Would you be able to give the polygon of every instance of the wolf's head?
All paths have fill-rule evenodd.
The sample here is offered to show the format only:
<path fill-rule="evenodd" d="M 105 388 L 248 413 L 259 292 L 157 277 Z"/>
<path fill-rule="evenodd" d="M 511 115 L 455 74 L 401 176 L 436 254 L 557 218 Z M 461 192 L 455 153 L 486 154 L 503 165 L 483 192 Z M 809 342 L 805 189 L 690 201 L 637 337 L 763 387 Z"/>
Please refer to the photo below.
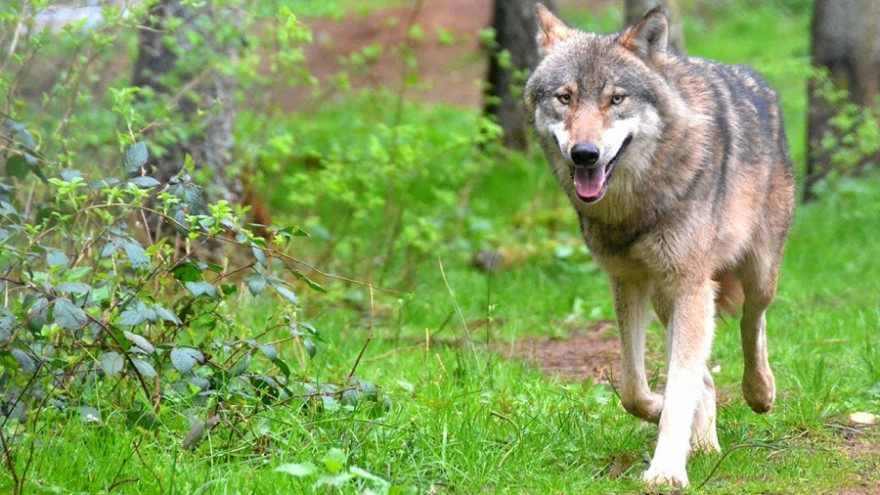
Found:
<path fill-rule="evenodd" d="M 641 168 L 648 167 L 664 126 L 662 118 L 666 83 L 661 73 L 667 62 L 667 19 L 660 8 L 652 10 L 635 26 L 616 34 L 604 35 L 583 32 L 569 27 L 539 3 L 537 8 L 538 22 L 538 45 L 543 58 L 526 85 L 525 98 L 539 136 L 550 161 L 565 188 L 585 203 L 594 203 L 603 198 L 615 171 L 631 178 L 637 177 Z"/>

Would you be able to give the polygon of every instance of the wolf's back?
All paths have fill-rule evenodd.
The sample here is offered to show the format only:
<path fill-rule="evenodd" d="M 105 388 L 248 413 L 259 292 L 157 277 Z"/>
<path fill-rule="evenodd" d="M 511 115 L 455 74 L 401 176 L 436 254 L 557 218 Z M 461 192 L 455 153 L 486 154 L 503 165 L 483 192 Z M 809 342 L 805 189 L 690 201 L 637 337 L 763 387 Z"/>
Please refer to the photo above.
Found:
<path fill-rule="evenodd" d="M 701 149 L 693 149 L 690 166 L 699 169 L 695 179 L 702 183 L 692 186 L 692 192 L 711 196 L 713 213 L 720 215 L 734 215 L 742 208 L 765 210 L 771 215 L 763 220 L 774 231 L 788 231 L 794 204 L 794 174 L 781 112 L 775 90 L 755 71 L 746 67 L 692 57 L 670 59 L 664 75 L 670 87 L 692 109 L 691 125 L 677 133 L 673 131 L 667 138 L 681 141 L 681 146 L 687 147 L 696 141 Z M 672 167 L 676 164 L 667 163 L 660 166 Z M 780 248 L 785 236 L 781 235 Z M 736 218 L 727 218 L 728 223 Z"/>
<path fill-rule="evenodd" d="M 788 145 L 776 92 L 758 73 L 748 67 L 724 64 L 715 61 L 691 57 L 670 63 L 670 83 L 680 82 L 677 88 L 685 98 L 693 102 L 697 107 L 705 108 L 714 119 L 720 151 L 728 161 L 753 162 L 756 153 L 771 154 L 782 167 L 791 168 L 791 162 L 788 153 Z"/>

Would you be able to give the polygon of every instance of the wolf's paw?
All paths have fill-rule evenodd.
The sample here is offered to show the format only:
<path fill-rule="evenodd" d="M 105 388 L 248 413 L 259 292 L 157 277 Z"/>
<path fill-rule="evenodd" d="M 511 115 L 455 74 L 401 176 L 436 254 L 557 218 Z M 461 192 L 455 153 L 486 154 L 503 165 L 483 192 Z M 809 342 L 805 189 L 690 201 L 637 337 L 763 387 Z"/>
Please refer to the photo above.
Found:
<path fill-rule="evenodd" d="M 743 394 L 746 401 L 752 410 L 760 414 L 766 413 L 772 411 L 775 398 L 775 381 L 773 375 L 770 373 L 761 374 L 756 373 L 749 375 L 744 375 L 742 384 Z"/>
<path fill-rule="evenodd" d="M 691 442 L 691 453 L 721 453 L 721 448 L 717 438 L 717 434 L 713 433 L 698 437 L 692 435 Z"/>
<path fill-rule="evenodd" d="M 642 482 L 649 487 L 666 486 L 674 488 L 686 488 L 689 484 L 688 476 L 683 466 L 679 467 L 662 465 L 653 459 L 649 468 L 642 476 Z"/>

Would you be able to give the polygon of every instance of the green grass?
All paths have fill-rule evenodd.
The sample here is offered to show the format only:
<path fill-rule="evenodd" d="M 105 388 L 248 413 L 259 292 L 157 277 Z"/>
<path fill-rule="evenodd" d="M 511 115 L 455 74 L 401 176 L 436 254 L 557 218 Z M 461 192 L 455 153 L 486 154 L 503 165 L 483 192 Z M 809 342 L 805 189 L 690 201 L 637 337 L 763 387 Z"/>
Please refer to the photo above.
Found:
<path fill-rule="evenodd" d="M 322 335 L 315 358 L 296 371 L 309 379 L 339 383 L 350 372 L 372 329 L 374 333 L 355 374 L 380 386 L 382 399 L 334 408 L 301 407 L 296 403 L 259 409 L 230 405 L 223 422 L 192 453 L 179 447 L 189 428 L 188 410 L 171 404 L 159 412 L 159 426 L 133 421 L 131 416 L 111 414 L 100 424 L 82 422 L 77 413 L 43 412 L 48 421 L 20 436 L 15 463 L 21 470 L 31 449 L 35 455 L 28 471 L 27 493 L 217 493 L 356 493 L 353 481 L 338 491 L 312 488 L 318 477 L 297 478 L 274 470 L 283 463 L 320 462 L 333 447 L 346 453 L 350 464 L 418 493 L 644 493 L 638 480 L 656 441 L 657 429 L 626 414 L 608 385 L 556 379 L 529 365 L 505 357 L 507 348 L 529 336 L 564 338 L 571 326 L 614 317 L 606 279 L 577 246 L 576 223 L 539 155 L 504 155 L 474 184 L 466 216 L 481 219 L 462 231 L 467 242 L 412 259 L 414 278 L 396 293 L 375 292 L 372 306 L 367 288 L 330 282 L 330 295 L 301 293 L 303 318 L 314 323 Z M 799 208 L 781 275 L 777 299 L 768 315 L 771 360 L 777 376 L 778 398 L 775 413 L 758 417 L 744 404 L 738 387 L 742 369 L 737 321 L 720 321 L 712 359 L 720 402 L 718 428 L 724 455 L 699 455 L 688 463 L 693 493 L 839 493 L 849 489 L 870 493 L 880 484 L 877 429 L 854 430 L 846 424 L 849 412 L 880 411 L 880 265 L 876 259 L 876 233 L 880 231 L 880 177 L 829 188 L 819 202 Z M 730 9 L 718 21 L 688 26 L 687 39 L 693 53 L 726 61 L 755 64 L 781 89 L 796 160 L 803 160 L 805 16 L 787 18 L 774 9 Z M 350 145 L 368 137 L 371 121 L 389 121 L 375 106 L 342 104 L 293 120 L 299 155 L 308 155 L 308 146 Z M 408 105 L 404 122 L 427 121 L 436 131 L 431 140 L 471 132 L 477 118 L 472 110 Z M 490 275 L 470 267 L 469 251 L 490 246 L 523 246 L 525 261 Z M 266 299 L 228 309 L 256 328 L 263 326 L 277 304 Z M 649 333 L 650 354 L 662 363 L 663 334 L 654 324 Z M 333 239 L 317 237 L 299 243 L 305 257 Z M 288 191 L 269 191 L 276 211 L 283 211 Z M 0 493 L 12 490 L 9 471 L 2 471 Z M 476 323 L 490 315 L 490 325 Z"/>

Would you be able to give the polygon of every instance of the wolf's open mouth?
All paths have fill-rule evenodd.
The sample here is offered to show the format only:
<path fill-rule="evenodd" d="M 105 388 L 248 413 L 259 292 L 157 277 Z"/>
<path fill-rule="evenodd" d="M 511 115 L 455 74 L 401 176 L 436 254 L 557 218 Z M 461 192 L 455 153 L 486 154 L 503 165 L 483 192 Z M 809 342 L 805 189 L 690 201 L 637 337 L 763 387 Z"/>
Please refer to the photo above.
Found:
<path fill-rule="evenodd" d="M 598 201 L 602 196 L 615 168 L 618 159 L 627 148 L 633 138 L 630 134 L 623 142 L 617 153 L 608 163 L 603 166 L 589 167 L 582 167 L 576 166 L 571 168 L 571 174 L 577 196 L 582 202 L 591 203 Z"/>

